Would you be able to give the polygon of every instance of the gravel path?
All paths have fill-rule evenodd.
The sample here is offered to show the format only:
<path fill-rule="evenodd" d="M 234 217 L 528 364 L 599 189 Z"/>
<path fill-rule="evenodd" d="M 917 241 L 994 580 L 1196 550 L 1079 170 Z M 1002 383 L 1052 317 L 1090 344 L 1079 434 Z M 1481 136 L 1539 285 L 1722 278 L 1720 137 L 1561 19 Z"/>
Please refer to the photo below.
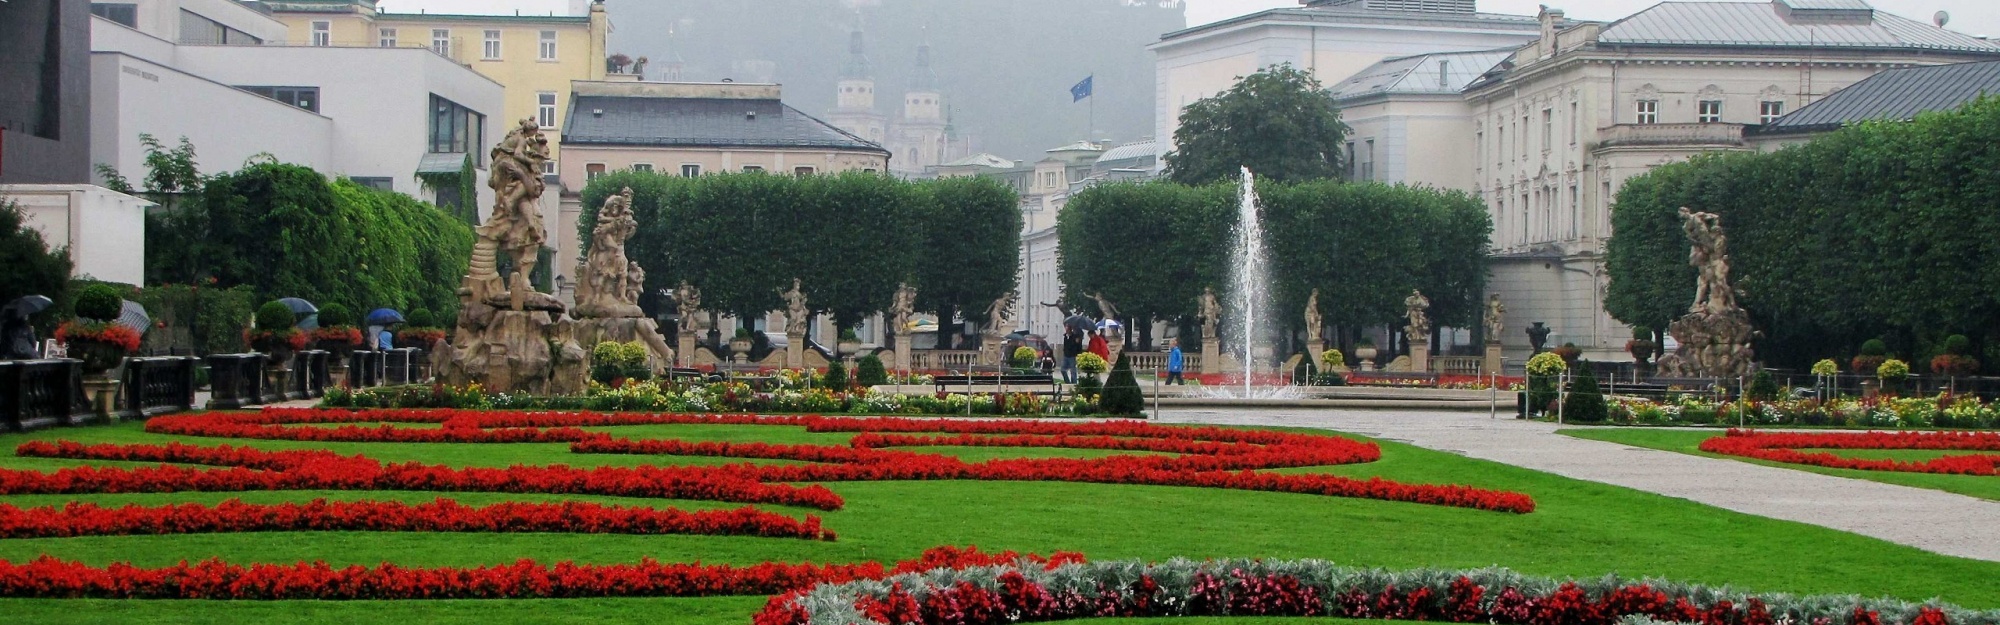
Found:
<path fill-rule="evenodd" d="M 1230 425 L 1313 427 L 1365 435 L 1576 478 L 1642 490 L 1750 514 L 1817 525 L 1877 538 L 1942 554 L 2000 562 L 2000 503 L 1956 494 L 1623 445 L 1559 435 L 1554 424 L 1507 419 L 1489 420 L 1487 415 L 1443 412 L 1270 409 L 1176 409 L 1165 411 L 1161 422 Z"/>

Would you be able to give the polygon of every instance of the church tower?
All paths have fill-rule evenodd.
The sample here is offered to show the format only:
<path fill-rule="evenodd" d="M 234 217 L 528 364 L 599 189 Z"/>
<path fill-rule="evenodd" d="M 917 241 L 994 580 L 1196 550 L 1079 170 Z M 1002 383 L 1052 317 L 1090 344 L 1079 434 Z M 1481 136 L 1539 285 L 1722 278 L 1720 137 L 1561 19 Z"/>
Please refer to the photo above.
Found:
<path fill-rule="evenodd" d="M 857 14 L 855 29 L 851 32 L 849 48 L 850 57 L 844 67 L 839 81 L 836 108 L 826 117 L 829 123 L 866 140 L 879 144 L 885 144 L 887 140 L 887 119 L 875 111 L 875 84 L 872 67 L 866 55 L 865 37 Z"/>
<path fill-rule="evenodd" d="M 918 47 L 916 71 L 904 96 L 902 114 L 895 127 L 891 150 L 893 156 L 890 166 L 893 171 L 908 175 L 922 174 L 927 168 L 941 165 L 945 160 L 948 122 L 944 113 L 944 100 L 931 61 L 931 47 L 927 42 Z"/>

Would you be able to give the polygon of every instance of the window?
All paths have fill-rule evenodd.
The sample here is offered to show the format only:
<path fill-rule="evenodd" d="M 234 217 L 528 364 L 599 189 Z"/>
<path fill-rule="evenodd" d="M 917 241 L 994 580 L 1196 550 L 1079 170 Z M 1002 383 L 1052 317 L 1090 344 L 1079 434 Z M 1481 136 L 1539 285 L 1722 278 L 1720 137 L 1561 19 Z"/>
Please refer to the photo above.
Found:
<path fill-rule="evenodd" d="M 544 30 L 540 31 L 539 48 L 539 59 L 542 61 L 554 61 L 558 59 L 557 32 L 552 30 Z"/>
<path fill-rule="evenodd" d="M 636 163 L 632 165 L 632 171 L 639 172 L 650 173 L 654 171 L 654 165 L 649 163 Z"/>
<path fill-rule="evenodd" d="M 182 9 L 181 14 L 181 30 L 180 43 L 194 45 L 261 45 L 263 41 L 242 31 L 234 29 L 196 13 Z"/>
<path fill-rule="evenodd" d="M 131 28 L 136 28 L 136 15 L 137 5 L 129 3 L 91 3 L 91 14 L 95 15 Z"/>
<path fill-rule="evenodd" d="M 558 162 L 552 159 L 544 162 L 543 167 L 543 171 L 544 175 L 554 176 L 559 174 Z"/>
<path fill-rule="evenodd" d="M 1784 115 L 1784 102 L 1780 101 L 1765 101 L 1760 103 L 1760 123 L 1765 124 L 1770 124 L 1775 122 Z"/>
<path fill-rule="evenodd" d="M 1572 184 L 1569 188 L 1568 200 L 1570 211 L 1570 229 L 1569 234 L 1571 239 L 1580 238 L 1581 208 L 1579 186 Z"/>
<path fill-rule="evenodd" d="M 689 178 L 699 177 L 702 172 L 701 165 L 687 164 L 681 166 L 681 176 Z"/>
<path fill-rule="evenodd" d="M 809 166 L 801 166 L 799 167 L 795 167 L 794 171 L 794 175 L 799 176 L 810 176 L 816 174 L 816 168 Z"/>
<path fill-rule="evenodd" d="M 240 86 L 239 86 L 239 89 L 281 102 L 307 111 L 318 112 L 319 92 L 317 87 Z"/>
<path fill-rule="evenodd" d="M 543 128 L 553 128 L 557 126 L 558 96 L 553 92 L 539 92 L 538 97 L 538 103 L 537 122 Z"/>
<path fill-rule="evenodd" d="M 397 35 L 398 31 L 394 28 L 382 28 L 378 30 L 378 46 L 384 48 L 393 48 L 398 47 Z"/>
<path fill-rule="evenodd" d="M 593 181 L 602 176 L 606 173 L 607 169 L 606 165 L 602 163 L 590 163 L 586 165 L 586 181 Z"/>
<path fill-rule="evenodd" d="M 442 56 L 451 57 L 452 53 L 451 37 L 450 30 L 446 29 L 432 29 L 432 42 L 431 47 L 433 51 Z"/>
<path fill-rule="evenodd" d="M 1722 120 L 1722 114 L 1723 102 L 1719 100 L 1703 100 L 1698 103 L 1698 122 L 1703 123 L 1720 123 Z"/>
<path fill-rule="evenodd" d="M 326 47 L 331 45 L 331 23 L 328 21 L 315 21 L 310 24 L 311 34 L 311 45 L 317 47 Z"/>
<path fill-rule="evenodd" d="M 1375 140 L 1371 139 L 1366 141 L 1361 164 L 1360 180 L 1369 181 L 1375 180 L 1375 148 L 1376 144 Z"/>
<path fill-rule="evenodd" d="M 1350 141 L 1345 144 L 1346 178 L 1351 181 L 1355 180 L 1358 173 L 1358 163 L 1356 159 L 1356 146 L 1354 142 Z"/>
<path fill-rule="evenodd" d="M 1582 121 L 1580 114 L 1580 105 L 1572 101 L 1569 112 L 1571 123 L 1569 129 L 1569 144 L 1573 146 L 1577 145 L 1579 137 Z"/>
<path fill-rule="evenodd" d="M 1525 160 L 1528 156 L 1530 151 L 1530 142 L 1527 141 L 1527 133 L 1531 131 L 1530 120 L 1528 116 L 1524 115 L 1521 119 L 1519 130 L 1518 139 L 1521 157 Z"/>
<path fill-rule="evenodd" d="M 742 169 L 743 172 L 748 173 L 762 172 L 766 170 L 763 166 L 755 165 L 745 165 Z"/>
<path fill-rule="evenodd" d="M 483 165 L 483 156 L 478 148 L 482 144 L 485 119 L 484 115 L 442 97 L 431 95 L 432 112 L 430 126 L 430 152 L 435 153 L 460 153 L 472 155 L 476 165 Z"/>
<path fill-rule="evenodd" d="M 1506 127 L 1503 125 L 1497 127 L 1497 133 L 1496 151 L 1499 156 L 1497 160 L 1499 164 L 1504 164 L 1508 146 L 1507 139 Z"/>
<path fill-rule="evenodd" d="M 394 191 L 393 178 L 387 177 L 350 177 L 350 179 L 357 184 L 366 187 L 386 191 Z"/>
<path fill-rule="evenodd" d="M 483 60 L 500 60 L 502 57 L 502 50 L 501 31 L 497 30 L 485 30 L 483 34 Z"/>
<path fill-rule="evenodd" d="M 1543 120 L 1542 147 L 1543 151 L 1547 151 L 1551 150 L 1555 143 L 1553 134 L 1554 130 L 1554 109 L 1544 109 L 1542 113 Z"/>
<path fill-rule="evenodd" d="M 1658 108 L 1659 102 L 1656 100 L 1638 100 L 1636 106 L 1636 124 L 1648 125 L 1658 123 Z"/>

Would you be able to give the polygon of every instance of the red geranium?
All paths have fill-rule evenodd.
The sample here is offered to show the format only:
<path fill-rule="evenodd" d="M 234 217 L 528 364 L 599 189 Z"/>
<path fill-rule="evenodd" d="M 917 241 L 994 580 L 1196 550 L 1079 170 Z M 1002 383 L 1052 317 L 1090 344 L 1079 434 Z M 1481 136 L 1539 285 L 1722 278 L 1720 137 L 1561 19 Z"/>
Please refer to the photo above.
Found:
<path fill-rule="evenodd" d="M 310 334 L 310 339 L 322 347 L 339 346 L 346 346 L 357 347 L 363 344 L 363 338 L 359 329 L 347 326 L 340 326 L 336 327 L 325 327 L 314 330 Z"/>
<path fill-rule="evenodd" d="M 74 320 L 62 323 L 55 335 L 58 342 L 67 343 L 78 341 L 94 342 L 114 346 L 128 353 L 138 351 L 142 341 L 141 334 L 130 328 L 111 322 L 93 322 Z"/>
<path fill-rule="evenodd" d="M 280 330 L 253 330 L 245 332 L 244 339 L 246 343 L 253 346 L 272 346 L 280 341 L 294 351 L 304 350 L 307 346 L 308 338 L 305 333 L 294 328 Z"/>

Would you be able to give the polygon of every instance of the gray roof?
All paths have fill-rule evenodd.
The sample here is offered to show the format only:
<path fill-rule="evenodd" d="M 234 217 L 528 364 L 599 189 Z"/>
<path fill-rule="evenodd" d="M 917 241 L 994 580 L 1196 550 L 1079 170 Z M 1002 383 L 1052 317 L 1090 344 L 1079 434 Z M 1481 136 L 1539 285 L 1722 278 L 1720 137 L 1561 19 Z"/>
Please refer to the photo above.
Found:
<path fill-rule="evenodd" d="M 1161 36 L 1163 43 L 1243 24 L 1267 20 L 1301 23 L 1370 23 L 1422 27 L 1464 27 L 1533 33 L 1539 26 L 1538 17 L 1489 13 L 1462 14 L 1375 9 L 1357 4 L 1272 9 L 1167 33 Z"/>
<path fill-rule="evenodd" d="M 1347 99 L 1376 94 L 1458 94 L 1467 86 L 1514 53 L 1514 48 L 1486 51 L 1424 54 L 1386 59 L 1333 86 L 1331 90 L 1336 99 Z M 1439 71 L 1441 62 L 1444 72 Z"/>
<path fill-rule="evenodd" d="M 596 96 L 575 96 L 562 139 L 564 145 L 607 145 L 653 147 L 775 147 L 826 148 L 888 153 L 884 148 L 773 99 L 732 99 Z"/>
<path fill-rule="evenodd" d="M 2000 93 L 2000 60 L 1892 70 L 1884 71 L 1811 104 L 1755 131 L 1759 135 L 1811 133 L 1834 130 L 1853 123 L 1875 120 L 1909 121 L 1923 113 L 1956 109 L 1982 96 Z"/>
<path fill-rule="evenodd" d="M 1775 2 L 1665 2 L 1607 26 L 1598 40 L 1601 45 L 1652 45 L 1888 49 L 1989 53 L 2000 57 L 2000 44 L 1874 9 L 1867 23 L 1797 19 L 1798 11 L 1868 11 L 1872 9 L 1862 0 L 1786 0 L 1794 10 L 1794 19 L 1787 19 Z"/>

